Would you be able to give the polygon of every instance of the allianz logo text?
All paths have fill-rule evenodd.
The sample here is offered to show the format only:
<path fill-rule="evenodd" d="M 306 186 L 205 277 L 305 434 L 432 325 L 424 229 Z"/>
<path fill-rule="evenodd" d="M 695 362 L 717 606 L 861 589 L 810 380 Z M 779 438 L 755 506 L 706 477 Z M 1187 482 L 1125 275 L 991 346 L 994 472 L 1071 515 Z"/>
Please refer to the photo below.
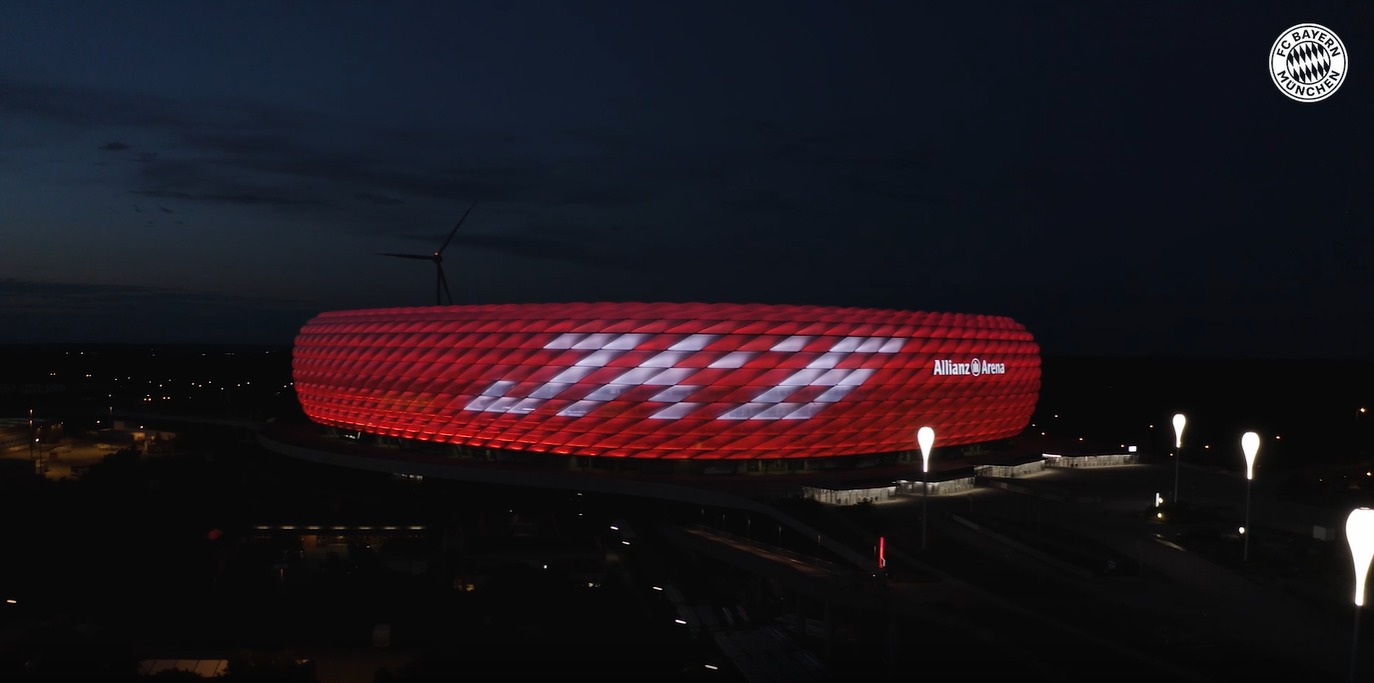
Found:
<path fill-rule="evenodd" d="M 932 375 L 967 375 L 977 377 L 985 374 L 992 375 L 1006 374 L 1005 364 L 982 361 L 977 357 L 966 363 L 961 363 L 946 359 L 933 361 Z"/>
<path fill-rule="evenodd" d="M 692 334 L 626 371 L 556 413 L 562 417 L 581 417 L 630 390 L 645 386 L 662 387 L 644 401 L 669 404 L 647 418 L 676 421 L 711 403 L 689 400 L 708 385 L 691 381 L 694 376 L 710 375 L 704 370 L 742 367 L 756 361 L 773 368 L 780 363 L 767 363 L 769 354 L 788 356 L 801 352 L 817 338 L 803 335 L 789 336 L 765 351 L 735 351 L 719 354 L 702 350 L 721 335 Z M 898 353 L 908 339 L 891 337 L 840 337 L 818 356 L 773 387 L 759 387 L 759 393 L 747 403 L 735 407 L 715 418 L 719 420 L 807 420 L 829 405 L 837 402 L 877 372 L 871 368 L 836 367 L 853 358 Z M 468 411 L 527 414 L 579 384 L 583 379 L 656 336 L 651 334 L 564 334 L 546 345 L 545 349 L 585 350 L 586 354 L 551 380 L 530 390 L 516 390 L 520 382 L 508 380 L 496 381 L 462 409 Z M 715 359 L 701 369 L 700 354 L 708 354 Z"/>

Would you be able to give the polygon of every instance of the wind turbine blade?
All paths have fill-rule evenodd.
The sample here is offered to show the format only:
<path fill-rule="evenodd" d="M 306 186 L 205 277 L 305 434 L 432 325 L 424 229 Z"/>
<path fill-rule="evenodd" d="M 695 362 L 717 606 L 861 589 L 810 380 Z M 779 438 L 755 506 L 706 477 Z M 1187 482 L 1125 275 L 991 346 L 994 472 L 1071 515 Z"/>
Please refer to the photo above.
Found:
<path fill-rule="evenodd" d="M 449 305 L 453 305 L 453 301 L 442 266 L 438 266 L 438 278 L 441 283 Z"/>
<path fill-rule="evenodd" d="M 427 255 L 403 254 L 391 253 L 376 253 L 380 255 L 403 258 L 425 260 L 433 261 L 433 255 Z"/>
<path fill-rule="evenodd" d="M 442 266 L 436 261 L 436 269 L 437 273 L 436 282 L 436 288 L 435 292 L 436 296 L 436 301 L 435 305 L 438 306 L 442 305 L 442 299 L 440 298 L 441 286 L 443 283 L 443 275 Z"/>
<path fill-rule="evenodd" d="M 472 210 L 477 205 L 474 201 L 463 215 L 453 229 L 448 237 L 440 248 L 437 253 L 441 254 L 450 243 L 456 233 Z"/>

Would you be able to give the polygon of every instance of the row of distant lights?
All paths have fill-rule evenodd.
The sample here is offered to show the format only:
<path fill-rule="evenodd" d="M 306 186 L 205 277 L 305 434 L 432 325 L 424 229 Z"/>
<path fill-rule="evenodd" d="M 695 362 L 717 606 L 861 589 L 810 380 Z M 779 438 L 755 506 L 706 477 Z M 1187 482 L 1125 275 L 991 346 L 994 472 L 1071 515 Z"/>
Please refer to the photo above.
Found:
<path fill-rule="evenodd" d="M 1360 413 L 1365 413 L 1366 409 L 1362 406 L 1359 410 Z M 1281 440 L 1281 436 L 1277 435 L 1274 438 L 1277 440 Z M 1211 445 L 1204 445 L 1204 449 L 1209 449 Z M 1079 440 L 1080 442 L 1084 441 L 1084 437 L 1080 437 Z M 1040 435 L 1045 436 L 1046 432 L 1042 431 Z M 1155 428 L 1152 423 L 1149 427 L 1151 429 Z M 1056 414 L 1052 417 L 1057 418 L 1060 416 Z M 1034 427 L 1036 426 L 1033 422 L 1030 427 Z M 1122 444 L 1123 449 L 1127 445 Z"/>
<path fill-rule="evenodd" d="M 276 530 L 283 530 L 287 531 L 300 530 L 308 530 L 315 531 L 327 529 L 333 531 L 343 531 L 347 530 L 370 531 L 374 530 L 395 531 L 403 528 L 412 531 L 420 531 L 426 528 L 423 526 L 409 526 L 405 527 L 393 526 L 383 526 L 379 527 L 369 526 L 358 526 L 354 527 L 342 526 L 335 526 L 323 527 L 318 525 L 298 526 L 294 525 L 266 526 L 259 525 L 254 528 L 259 531 Z"/>

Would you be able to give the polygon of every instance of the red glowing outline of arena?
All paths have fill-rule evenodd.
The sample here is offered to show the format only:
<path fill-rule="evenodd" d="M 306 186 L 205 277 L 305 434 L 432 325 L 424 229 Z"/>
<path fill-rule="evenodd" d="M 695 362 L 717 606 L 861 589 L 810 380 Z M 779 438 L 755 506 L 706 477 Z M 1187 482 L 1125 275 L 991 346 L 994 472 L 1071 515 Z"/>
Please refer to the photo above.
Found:
<path fill-rule="evenodd" d="M 1034 410 L 1040 384 L 1039 348 L 1022 325 L 1002 316 L 776 305 L 597 303 L 446 306 L 326 312 L 306 323 L 292 351 L 295 387 L 306 414 L 317 423 L 365 433 L 470 446 L 591 457 L 687 459 L 754 459 L 847 456 L 912 450 L 917 426 L 932 425 L 942 447 L 984 442 L 1013 437 L 1025 428 Z"/>

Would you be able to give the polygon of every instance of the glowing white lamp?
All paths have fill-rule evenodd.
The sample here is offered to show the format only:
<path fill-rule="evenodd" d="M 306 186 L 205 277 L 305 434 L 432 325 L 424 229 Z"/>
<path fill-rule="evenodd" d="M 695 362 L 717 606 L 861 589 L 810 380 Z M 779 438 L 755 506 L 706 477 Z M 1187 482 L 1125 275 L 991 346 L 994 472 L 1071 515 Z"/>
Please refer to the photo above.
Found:
<path fill-rule="evenodd" d="M 1363 507 L 1351 511 L 1346 524 L 1346 538 L 1351 550 L 1355 571 L 1355 583 L 1354 602 L 1357 607 L 1363 606 L 1365 595 L 1365 585 L 1371 562 L 1374 557 L 1374 509 Z"/>
<path fill-rule="evenodd" d="M 1182 414 L 1175 414 L 1172 419 L 1172 422 L 1176 438 L 1175 465 L 1175 477 L 1173 497 L 1173 501 L 1176 505 L 1179 500 L 1179 475 L 1181 464 L 1181 439 L 1184 428 L 1186 424 L 1186 417 Z"/>
<path fill-rule="evenodd" d="M 928 472 L 929 455 L 934 443 L 935 436 L 933 428 L 926 426 L 919 429 L 917 435 L 917 440 L 922 454 L 923 466 L 923 472 Z"/>
<path fill-rule="evenodd" d="M 935 438 L 934 430 L 928 426 L 922 426 L 917 433 L 917 442 L 922 453 L 923 473 L 922 518 L 922 550 L 927 549 L 928 488 L 928 473 L 929 457 Z"/>
<path fill-rule="evenodd" d="M 1246 486 L 1245 526 L 1250 528 L 1251 485 L 1253 478 L 1253 467 L 1260 441 L 1258 434 L 1254 432 L 1246 432 L 1241 439 L 1242 448 L 1247 465 L 1246 476 L 1247 481 Z M 1248 561 L 1248 546 L 1249 536 L 1245 536 L 1243 547 L 1243 561 Z"/>
<path fill-rule="evenodd" d="M 1256 432 L 1246 432 L 1242 438 L 1242 446 L 1247 466 L 1247 480 L 1253 480 L 1253 467 L 1260 443 L 1260 438 Z"/>
<path fill-rule="evenodd" d="M 1351 550 L 1355 571 L 1354 612 L 1349 679 L 1352 683 L 1357 680 L 1360 615 L 1365 596 L 1365 585 L 1371 562 L 1374 557 L 1374 509 L 1362 507 L 1352 511 L 1346 521 L 1346 538 Z"/>

